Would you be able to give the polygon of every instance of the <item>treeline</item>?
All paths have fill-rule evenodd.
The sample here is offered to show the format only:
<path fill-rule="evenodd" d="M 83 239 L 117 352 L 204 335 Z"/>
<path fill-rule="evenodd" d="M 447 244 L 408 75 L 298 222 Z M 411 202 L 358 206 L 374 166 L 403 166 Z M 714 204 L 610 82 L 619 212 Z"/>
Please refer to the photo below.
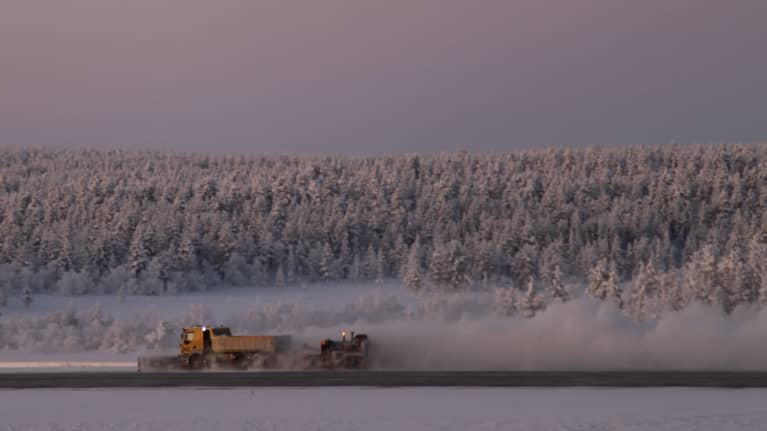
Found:
<path fill-rule="evenodd" d="M 215 157 L 147 152 L 0 149 L 0 285 L 5 294 L 22 291 L 74 293 L 111 292 L 156 294 L 206 289 L 221 285 L 254 286 L 340 280 L 372 280 L 400 277 L 413 289 L 462 290 L 511 285 L 523 290 L 549 288 L 561 278 L 591 280 L 593 295 L 607 298 L 612 285 L 625 287 L 630 280 L 675 277 L 681 282 L 655 282 L 640 295 L 671 297 L 670 286 L 686 290 L 674 293 L 681 304 L 689 297 L 725 303 L 757 302 L 767 280 L 767 146 L 712 145 L 609 149 L 553 149 L 542 151 L 475 155 L 463 152 L 430 156 L 409 155 L 385 157 Z"/>

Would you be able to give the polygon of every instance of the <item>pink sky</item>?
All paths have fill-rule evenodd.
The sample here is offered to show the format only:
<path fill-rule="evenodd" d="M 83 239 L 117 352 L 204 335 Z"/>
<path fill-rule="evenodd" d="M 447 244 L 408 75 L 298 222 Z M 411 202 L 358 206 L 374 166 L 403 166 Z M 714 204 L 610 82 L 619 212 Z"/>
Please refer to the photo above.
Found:
<path fill-rule="evenodd" d="M 80 146 L 102 148 L 167 148 L 198 151 L 257 152 L 368 153 L 465 149 L 500 150 L 558 145 L 623 144 L 767 139 L 767 2 L 748 0 L 729 2 L 701 0 L 634 1 L 556 0 L 487 1 L 423 0 L 352 1 L 198 0 L 4 0 L 0 9 L 0 145 Z"/>

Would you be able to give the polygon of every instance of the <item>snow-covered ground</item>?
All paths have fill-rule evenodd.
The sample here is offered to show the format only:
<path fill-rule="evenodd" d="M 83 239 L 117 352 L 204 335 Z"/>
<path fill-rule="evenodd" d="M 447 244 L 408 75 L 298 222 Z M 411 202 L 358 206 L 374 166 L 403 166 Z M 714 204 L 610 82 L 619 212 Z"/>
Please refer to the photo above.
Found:
<path fill-rule="evenodd" d="M 0 429 L 17 431 L 26 430 L 161 430 L 174 431 L 251 430 L 378 431 L 407 430 L 509 430 L 532 431 L 542 430 L 669 431 L 761 431 L 767 428 L 766 390 L 638 389 L 504 389 L 404 388 L 380 389 L 354 388 L 270 389 L 247 390 L 199 389 L 177 390 L 32 390 L 0 391 Z"/>
<path fill-rule="evenodd" d="M 106 361 L 82 360 L 69 361 L 52 358 L 47 358 L 47 360 L 41 361 L 31 361 L 27 360 L 19 361 L 4 361 L 0 362 L 0 373 L 37 372 L 57 372 L 66 371 L 75 372 L 94 371 L 103 372 L 108 371 L 113 372 L 118 371 L 135 372 L 137 368 L 136 361 L 121 361 L 123 362 L 114 361 L 110 362 Z"/>

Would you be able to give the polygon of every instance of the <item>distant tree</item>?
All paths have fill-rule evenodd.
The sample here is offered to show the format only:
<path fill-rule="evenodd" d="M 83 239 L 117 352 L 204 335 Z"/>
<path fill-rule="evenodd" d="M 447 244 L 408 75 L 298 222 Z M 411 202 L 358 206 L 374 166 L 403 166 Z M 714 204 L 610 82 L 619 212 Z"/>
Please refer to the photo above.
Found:
<path fill-rule="evenodd" d="M 561 280 L 561 272 L 558 264 L 553 269 L 549 275 L 548 284 L 548 295 L 553 301 L 558 302 L 567 302 L 570 298 L 570 294 L 567 289 L 564 285 Z"/>
<path fill-rule="evenodd" d="M 609 300 L 614 301 L 619 309 L 623 308 L 623 301 L 621 291 L 617 283 L 617 276 L 614 269 L 609 269 L 607 263 L 607 259 L 600 259 L 589 274 L 589 283 L 587 293 L 591 296 L 602 301 Z"/>
<path fill-rule="evenodd" d="M 524 244 L 522 247 L 516 254 L 513 261 L 514 275 L 515 279 L 520 283 L 523 283 L 538 274 L 538 251 L 536 246 L 533 242 Z"/>
<path fill-rule="evenodd" d="M 655 269 L 652 258 L 646 265 L 641 263 L 638 272 L 633 282 L 628 303 L 629 312 L 634 319 L 638 321 L 644 320 L 648 318 L 652 319 L 657 317 L 657 296 L 661 288 L 659 277 Z"/>
<path fill-rule="evenodd" d="M 489 241 L 482 241 L 479 246 L 479 249 L 474 260 L 474 267 L 472 272 L 481 279 L 483 288 L 488 288 L 488 283 L 495 271 L 495 260 L 493 244 Z"/>
<path fill-rule="evenodd" d="M 323 247 L 321 256 L 319 264 L 319 274 L 322 280 L 329 281 L 336 278 L 335 264 L 334 266 L 335 259 L 331 249 L 329 243 L 326 242 Z"/>
<path fill-rule="evenodd" d="M 159 349 L 165 347 L 168 342 L 170 337 L 175 335 L 169 322 L 161 319 L 156 326 L 149 333 L 144 336 L 148 348 L 153 349 Z"/>
<path fill-rule="evenodd" d="M 519 302 L 516 289 L 512 287 L 495 288 L 495 306 L 496 312 L 504 316 L 513 316 L 519 312 Z"/>
<path fill-rule="evenodd" d="M 431 254 L 430 265 L 430 272 L 429 277 L 432 284 L 436 287 L 449 287 L 453 278 L 453 259 L 444 243 L 437 242 L 434 246 Z"/>
<path fill-rule="evenodd" d="M 376 256 L 376 277 L 375 282 L 378 284 L 382 283 L 385 276 L 385 261 L 383 252 L 380 248 Z"/>
<path fill-rule="evenodd" d="M 89 291 L 93 291 L 92 282 L 86 274 L 72 271 L 67 271 L 62 276 L 58 283 L 58 290 L 60 294 L 70 296 L 80 295 L 88 293 Z"/>
<path fill-rule="evenodd" d="M 454 240 L 446 244 L 441 243 L 437 243 L 432 251 L 430 280 L 435 287 L 456 290 L 463 288 L 469 285 L 471 281 L 468 275 L 469 265 L 466 257 L 462 248 L 458 242 Z"/>
<path fill-rule="evenodd" d="M 30 286 L 25 286 L 23 290 L 22 289 L 22 294 L 25 307 L 28 308 L 30 307 L 33 301 L 32 290 L 28 287 Z"/>
<path fill-rule="evenodd" d="M 752 294 L 752 287 L 744 284 L 744 275 L 748 270 L 738 256 L 729 253 L 719 260 L 717 268 L 717 284 L 714 286 L 715 302 L 721 305 L 723 310 L 726 314 L 731 314 L 739 303 L 744 302 L 753 302 L 749 299 L 757 293 Z"/>
<path fill-rule="evenodd" d="M 297 282 L 296 272 L 297 266 L 295 252 L 293 247 L 290 247 L 288 254 L 288 258 L 286 263 L 287 267 L 286 276 L 286 282 L 291 284 Z"/>
<path fill-rule="evenodd" d="M 174 269 L 172 265 L 172 257 L 167 255 L 166 253 L 161 254 L 161 255 L 153 257 L 150 261 L 147 270 L 150 277 L 157 280 L 161 287 L 162 292 L 168 292 L 168 285 L 171 281 L 171 273 Z M 242 258 L 237 253 L 233 253 L 227 263 L 228 266 L 224 269 L 225 274 L 227 269 L 233 272 L 235 265 L 242 263 Z M 239 269 L 239 265 L 235 267 Z"/>
<path fill-rule="evenodd" d="M 276 286 L 280 287 L 284 287 L 286 283 L 286 278 L 281 266 L 279 266 L 276 274 L 275 281 Z"/>
<path fill-rule="evenodd" d="M 718 264 L 714 250 L 712 246 L 707 245 L 694 254 L 692 258 L 685 267 L 684 271 L 685 281 L 686 285 L 692 294 L 693 299 L 708 304 L 714 304 L 720 302 L 720 276 L 717 270 Z"/>
<path fill-rule="evenodd" d="M 364 279 L 373 279 L 377 276 L 378 262 L 377 255 L 374 250 L 371 243 L 368 248 L 363 261 L 364 275 Z"/>
<path fill-rule="evenodd" d="M 224 265 L 223 271 L 225 283 L 235 286 L 243 286 L 249 283 L 253 275 L 252 266 L 248 265 L 246 258 L 237 252 L 232 252 Z"/>
<path fill-rule="evenodd" d="M 355 254 L 353 260 L 350 270 L 349 278 L 352 280 L 360 280 L 362 273 L 362 269 L 359 254 Z"/>
<path fill-rule="evenodd" d="M 423 287 L 422 272 L 419 246 L 419 242 L 417 239 L 412 245 L 408 254 L 403 277 L 403 281 L 406 287 L 412 290 L 417 291 Z"/>
<path fill-rule="evenodd" d="M 682 280 L 681 270 L 676 270 L 659 275 L 660 285 L 660 289 L 662 293 L 662 304 L 668 311 L 679 311 L 683 309 L 688 305 L 690 300 L 688 291 Z"/>
<path fill-rule="evenodd" d="M 524 317 L 528 318 L 532 318 L 539 312 L 545 309 L 546 305 L 543 296 L 536 291 L 534 280 L 531 278 L 528 282 L 526 295 L 518 302 L 518 308 Z"/>
<path fill-rule="evenodd" d="M 147 246 L 148 244 L 148 238 L 143 228 L 135 230 L 130 248 L 130 257 L 131 261 L 130 266 L 132 272 L 137 276 L 148 268 L 150 255 L 150 251 Z"/>

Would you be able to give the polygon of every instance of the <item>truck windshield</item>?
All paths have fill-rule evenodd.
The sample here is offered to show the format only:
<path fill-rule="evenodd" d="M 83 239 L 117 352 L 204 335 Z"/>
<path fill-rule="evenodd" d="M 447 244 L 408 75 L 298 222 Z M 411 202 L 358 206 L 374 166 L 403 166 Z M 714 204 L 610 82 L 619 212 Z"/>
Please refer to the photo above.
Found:
<path fill-rule="evenodd" d="M 188 341 L 192 341 L 194 338 L 194 333 L 192 332 L 185 332 L 182 336 L 183 340 Z"/>
<path fill-rule="evenodd" d="M 231 332 L 229 328 L 213 328 L 212 331 L 214 336 L 230 336 Z"/>

